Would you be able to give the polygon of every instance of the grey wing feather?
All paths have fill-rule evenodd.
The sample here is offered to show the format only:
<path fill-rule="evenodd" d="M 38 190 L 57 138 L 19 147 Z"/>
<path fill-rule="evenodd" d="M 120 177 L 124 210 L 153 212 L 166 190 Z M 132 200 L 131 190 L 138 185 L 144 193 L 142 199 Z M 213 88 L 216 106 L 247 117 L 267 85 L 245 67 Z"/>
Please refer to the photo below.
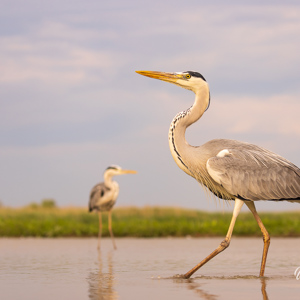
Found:
<path fill-rule="evenodd" d="M 300 201 L 300 169 L 284 158 L 276 154 L 262 148 L 250 144 L 247 149 L 225 149 L 216 156 L 211 158 L 207 161 L 207 169 L 210 175 L 214 180 L 225 188 L 228 192 L 237 197 L 247 200 L 277 200 Z"/>
<path fill-rule="evenodd" d="M 89 206 L 89 211 L 96 210 L 101 210 L 101 201 L 110 190 L 108 187 L 106 187 L 104 183 L 99 183 L 93 187 L 90 193 Z"/>

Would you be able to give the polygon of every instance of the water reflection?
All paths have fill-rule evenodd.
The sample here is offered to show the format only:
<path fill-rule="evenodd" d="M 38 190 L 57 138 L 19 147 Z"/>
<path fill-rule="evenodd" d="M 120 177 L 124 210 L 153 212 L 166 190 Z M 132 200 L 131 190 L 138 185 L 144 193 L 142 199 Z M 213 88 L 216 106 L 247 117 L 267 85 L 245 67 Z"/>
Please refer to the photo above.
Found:
<path fill-rule="evenodd" d="M 115 300 L 119 298 L 117 293 L 114 289 L 114 282 L 115 280 L 113 270 L 112 252 L 107 252 L 107 260 L 103 263 L 101 251 L 99 249 L 98 254 L 98 270 L 90 273 L 88 278 L 89 288 L 89 299 L 94 300 Z M 107 268 L 103 265 L 107 262 Z"/>
<path fill-rule="evenodd" d="M 209 266 L 191 279 L 176 279 L 169 277 L 186 266 L 194 263 L 195 256 L 199 255 L 199 239 L 123 239 L 119 240 L 121 250 L 109 252 L 111 246 L 109 238 L 104 241 L 104 246 L 98 257 L 95 247 L 95 239 L 1 239 L 0 241 L 0 283 L 1 299 L 60 299 L 63 294 L 63 299 L 93 299 L 97 300 L 136 299 L 150 300 L 157 299 L 187 300 L 255 299 L 263 300 L 274 299 L 299 299 L 299 282 L 294 275 L 294 271 L 299 265 L 299 253 L 294 249 L 300 249 L 300 238 L 294 239 L 273 239 L 273 251 L 268 264 L 268 277 L 264 278 L 248 274 L 257 274 L 260 262 L 255 250 L 261 246 L 261 239 L 237 239 L 235 246 L 237 250 L 229 254 L 227 258 Z M 217 239 L 203 239 L 201 246 L 206 249 L 214 247 Z M 186 253 L 187 246 L 191 250 L 191 254 L 181 259 L 182 254 Z M 240 267 L 231 269 L 232 265 Z M 206 276 L 200 274 L 206 272 Z"/>
<path fill-rule="evenodd" d="M 263 297 L 263 300 L 267 300 L 269 299 L 266 291 L 266 284 L 267 286 L 266 282 L 266 278 L 262 278 L 260 279 L 261 281 L 261 289 Z"/>
<path fill-rule="evenodd" d="M 267 278 L 264 277 L 262 278 L 255 276 L 238 276 L 230 277 L 208 276 L 202 276 L 200 277 L 186 279 L 175 277 L 172 278 L 174 283 L 179 284 L 185 284 L 188 289 L 193 291 L 198 295 L 200 299 L 207 300 L 217 300 L 221 295 L 217 295 L 210 293 L 206 292 L 201 286 L 203 284 L 203 280 L 201 283 L 196 279 L 209 280 L 226 280 L 243 279 L 247 280 L 252 279 L 260 279 L 262 298 L 262 300 L 269 300 L 268 295 L 266 290 L 267 282 Z"/>
<path fill-rule="evenodd" d="M 193 290 L 199 297 L 200 295 L 200 299 L 209 300 L 214 300 L 218 299 L 218 296 L 204 291 L 201 287 L 201 284 L 198 282 L 194 282 L 196 281 L 192 278 L 193 279 L 174 278 L 173 281 L 178 284 L 185 284 L 186 286 L 189 290 Z"/>

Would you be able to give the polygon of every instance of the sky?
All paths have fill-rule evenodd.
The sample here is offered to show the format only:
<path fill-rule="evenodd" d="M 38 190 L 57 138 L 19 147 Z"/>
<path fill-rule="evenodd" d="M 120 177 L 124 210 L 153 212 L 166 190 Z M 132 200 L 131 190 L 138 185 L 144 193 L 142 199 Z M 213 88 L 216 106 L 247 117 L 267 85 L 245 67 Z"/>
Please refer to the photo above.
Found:
<path fill-rule="evenodd" d="M 138 174 L 115 177 L 120 186 L 118 206 L 173 206 L 211 211 L 231 211 L 233 206 L 206 196 L 197 182 L 179 169 L 170 154 L 168 143 L 168 130 L 174 115 L 194 104 L 194 94 L 177 86 L 138 75 L 134 70 L 148 70 L 176 72 L 193 70 L 201 73 L 209 83 L 211 96 L 210 108 L 201 119 L 187 130 L 186 138 L 189 143 L 196 146 L 216 138 L 229 138 L 257 144 L 281 155 L 300 167 L 300 54 L 300 5 L 298 1 L 246 1 L 169 1 L 146 0 L 86 1 L 73 0 L 15 1 L 0 0 L 0 202 L 6 206 L 18 207 L 47 198 L 54 199 L 59 206 L 87 206 L 90 190 L 97 183 L 103 180 L 103 172 L 108 165 L 117 164 L 124 168 L 137 170 Z M 299 204 L 261 202 L 257 203 L 258 210 L 300 210 Z"/>

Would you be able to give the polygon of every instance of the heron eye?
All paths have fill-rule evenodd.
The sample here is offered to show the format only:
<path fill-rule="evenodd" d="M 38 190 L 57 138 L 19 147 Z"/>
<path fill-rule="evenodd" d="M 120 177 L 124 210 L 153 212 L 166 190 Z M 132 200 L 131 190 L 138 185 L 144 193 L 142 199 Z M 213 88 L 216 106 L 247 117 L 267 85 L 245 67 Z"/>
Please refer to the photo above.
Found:
<path fill-rule="evenodd" d="M 186 74 L 186 78 L 189 79 L 191 78 L 191 75 L 190 74 Z"/>

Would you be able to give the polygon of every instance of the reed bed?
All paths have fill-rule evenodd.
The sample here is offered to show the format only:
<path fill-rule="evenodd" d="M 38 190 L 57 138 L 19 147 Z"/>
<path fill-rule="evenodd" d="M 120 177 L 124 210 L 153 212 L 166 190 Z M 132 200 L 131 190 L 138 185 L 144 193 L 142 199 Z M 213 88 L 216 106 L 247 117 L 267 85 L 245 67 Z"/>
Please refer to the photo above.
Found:
<path fill-rule="evenodd" d="M 230 213 L 213 213 L 179 208 L 163 207 L 118 207 L 113 210 L 113 230 L 116 237 L 182 237 L 187 236 L 200 237 L 225 236 L 228 229 L 232 214 Z M 90 237 L 97 236 L 98 232 L 98 217 L 97 213 L 88 213 L 86 208 L 78 208 L 70 207 L 60 208 L 54 207 L 50 208 L 38 207 L 10 208 L 1 207 L 0 210 L 0 237 Z M 300 237 L 300 211 L 294 212 L 270 213 L 260 213 L 260 216 L 271 236 L 286 237 Z M 236 236 L 261 236 L 260 230 L 251 213 L 241 213 L 238 218 L 233 233 Z M 107 225 L 107 214 L 103 212 L 103 236 L 109 236 Z"/>

